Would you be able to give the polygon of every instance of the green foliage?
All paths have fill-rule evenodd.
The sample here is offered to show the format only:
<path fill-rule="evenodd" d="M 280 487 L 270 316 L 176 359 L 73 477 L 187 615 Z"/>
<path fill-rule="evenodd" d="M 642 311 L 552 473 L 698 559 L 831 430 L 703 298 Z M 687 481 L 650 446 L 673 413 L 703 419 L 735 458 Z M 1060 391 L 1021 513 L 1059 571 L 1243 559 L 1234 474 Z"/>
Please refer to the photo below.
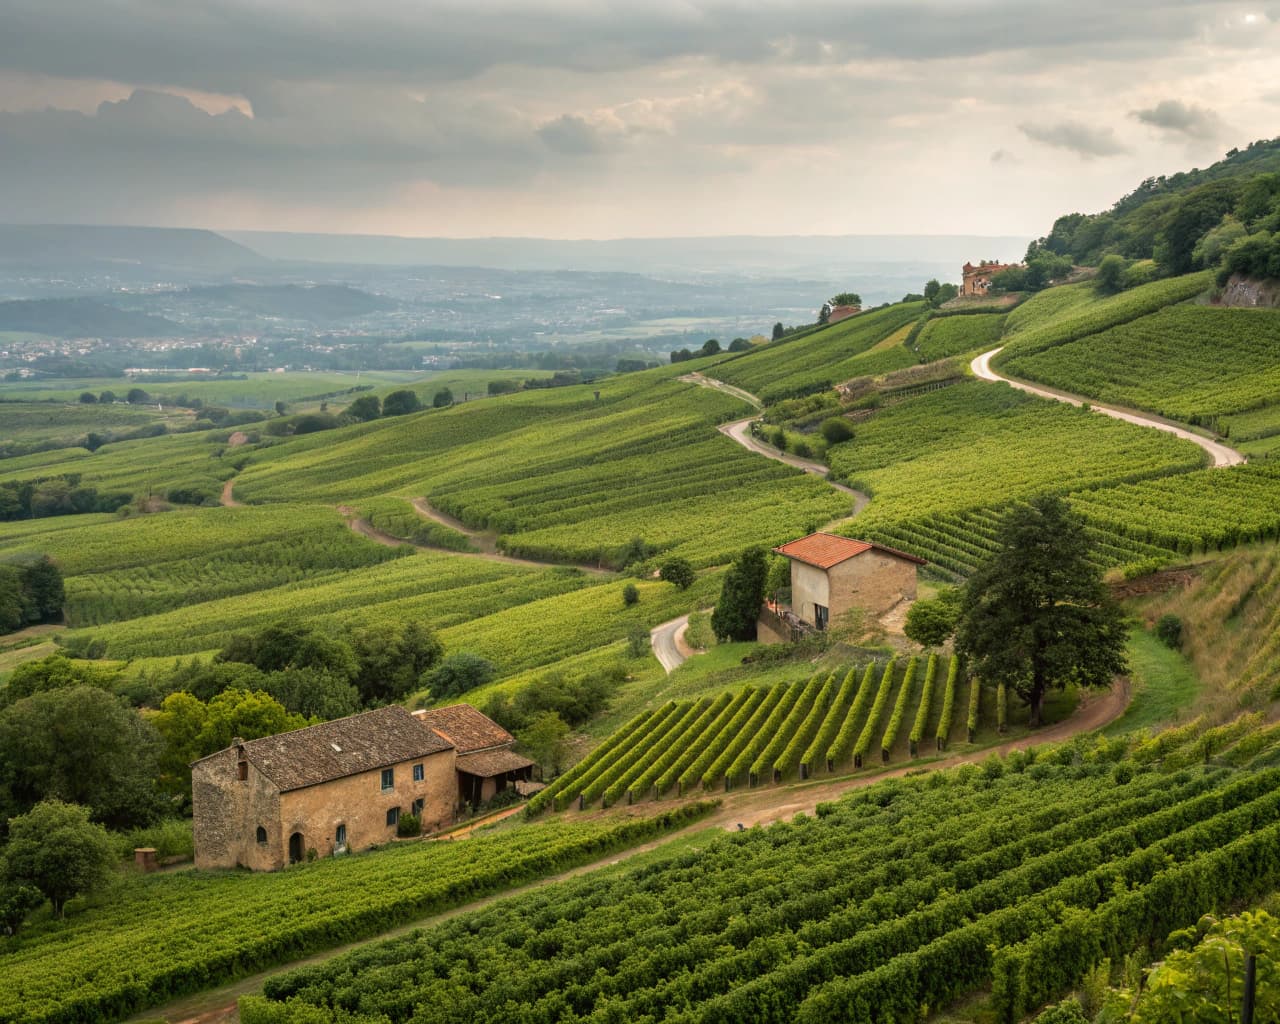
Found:
<path fill-rule="evenodd" d="M 390 417 L 405 415 L 419 411 L 422 407 L 417 395 L 414 391 L 407 389 L 394 390 L 386 395 L 382 402 L 382 415 Z"/>
<path fill-rule="evenodd" d="M 1182 640 L 1183 626 L 1181 618 L 1173 613 L 1166 613 L 1157 620 L 1155 628 L 1156 636 L 1169 648 L 1176 650 L 1181 647 Z"/>
<path fill-rule="evenodd" d="M 1109 254 L 1100 262 L 1095 280 L 1095 285 L 1101 293 L 1108 295 L 1115 294 L 1124 289 L 1125 272 L 1128 266 L 1127 261 L 1121 256 L 1114 254 Z"/>
<path fill-rule="evenodd" d="M 346 408 L 345 415 L 350 417 L 357 421 L 362 422 L 378 419 L 382 414 L 382 404 L 377 395 L 362 395 Z"/>
<path fill-rule="evenodd" d="M 476 653 L 464 651 L 444 658 L 437 667 L 429 672 L 422 680 L 429 689 L 434 700 L 440 700 L 461 695 L 492 680 L 497 674 L 496 665 Z"/>
<path fill-rule="evenodd" d="M 764 550 L 757 547 L 747 549 L 740 554 L 725 577 L 720 596 L 712 615 L 711 628 L 720 642 L 755 640 L 756 624 L 763 601 L 768 568 Z"/>
<path fill-rule="evenodd" d="M 640 594 L 638 588 L 633 583 L 627 583 L 623 588 L 621 593 L 624 606 L 629 607 L 638 603 L 640 599 Z"/>
<path fill-rule="evenodd" d="M 421 835 L 422 830 L 422 826 L 420 817 L 410 814 L 401 814 L 397 820 L 397 836 L 401 838 L 406 838 L 415 837 Z"/>
<path fill-rule="evenodd" d="M 1273 403 L 1280 384 L 1280 314 L 1270 310 L 1230 309 L 1199 306 L 1175 306 L 1070 343 L 1006 361 L 1005 368 L 1013 374 L 1109 402 L 1134 406 L 1193 423 L 1214 423 L 1219 417 Z"/>
<path fill-rule="evenodd" d="M 762 396 L 768 401 L 823 390 L 858 375 L 857 357 L 917 318 L 923 310 L 923 303 L 906 303 L 864 313 L 804 336 L 787 339 L 783 344 L 767 346 L 716 366 L 713 373 L 720 379 Z"/>
<path fill-rule="evenodd" d="M 932 600 L 916 600 L 906 614 L 903 631 L 908 638 L 926 648 L 941 646 L 955 631 L 960 608 L 959 603 L 960 592 L 955 590 L 945 590 Z"/>
<path fill-rule="evenodd" d="M 1032 708 L 1032 725 L 1039 725 L 1045 691 L 1072 683 L 1082 686 L 1107 687 L 1116 674 L 1125 671 L 1124 649 L 1127 635 L 1121 611 L 1110 598 L 1088 556 L 1089 543 L 1082 523 L 1060 498 L 1044 496 L 1009 514 L 1000 534 L 1001 548 L 992 560 L 979 568 L 966 586 L 956 634 L 956 648 L 977 674 L 1013 688 Z"/>
<path fill-rule="evenodd" d="M 115 861 L 114 850 L 105 828 L 90 821 L 89 809 L 56 799 L 47 799 L 37 804 L 26 813 L 10 819 L 3 868 L 6 883 L 16 887 L 29 886 L 38 890 L 51 904 L 55 915 L 62 916 L 68 899 L 103 886 L 110 877 Z"/>
<path fill-rule="evenodd" d="M 1002 385 L 972 382 L 936 390 L 882 410 L 859 426 L 857 443 L 832 448 L 829 458 L 834 476 L 873 496 L 872 505 L 857 518 L 858 536 L 864 536 L 886 524 L 1010 502 L 1046 491 L 1095 488 L 1203 466 L 1202 450 L 1167 434 L 1102 417 L 1087 415 L 1064 404 L 1036 398 Z"/>
<path fill-rule="evenodd" d="M 66 1021 L 119 1019 L 164 1001 L 296 958 L 377 934 L 389 928 L 604 857 L 696 820 L 709 806 L 695 805 L 650 818 L 608 823 L 545 823 L 498 835 L 478 835 L 458 843 L 398 843 L 389 849 L 331 859 L 285 872 L 177 872 L 136 878 L 118 897 L 75 912 L 56 929 L 31 929 L 0 947 L 0 1019 L 42 1024 Z M 135 935 L 129 957 L 120 956 L 119 935 Z"/>
<path fill-rule="evenodd" d="M 453 392 L 448 387 L 444 387 L 435 392 L 432 401 L 433 408 L 444 408 L 452 405 L 454 401 Z"/>
<path fill-rule="evenodd" d="M 831 446 L 851 440 L 854 436 L 853 426 L 846 420 L 840 417 L 832 417 L 823 421 L 820 428 L 823 437 Z"/>
<path fill-rule="evenodd" d="M 114 827 L 127 827 L 153 820 L 160 804 L 154 781 L 160 741 L 155 729 L 115 696 L 93 686 L 80 685 L 34 693 L 0 710 L 0 796 L 7 806 L 0 808 L 0 816 L 24 812 L 45 799 L 59 799 L 86 806 L 95 819 Z"/>
<path fill-rule="evenodd" d="M 1074 997 L 1070 997 L 1061 1003 L 1044 1011 L 1035 1018 L 1034 1024 L 1091 1024 L 1090 1018 L 1085 1015 L 1078 1000 Z"/>
<path fill-rule="evenodd" d="M 974 314 L 948 316 L 936 315 L 924 324 L 915 342 L 914 350 L 922 363 L 988 349 L 995 346 L 999 341 L 1006 314 L 998 313 L 976 313 Z"/>
<path fill-rule="evenodd" d="M 688 589 L 696 580 L 696 572 L 687 559 L 676 557 L 664 560 L 659 570 L 660 578 L 676 586 L 682 590 Z"/>
<path fill-rule="evenodd" d="M 555 711 L 541 711 L 532 716 L 528 724 L 516 734 L 521 748 L 540 765 L 548 776 L 554 776 L 559 774 L 566 755 L 565 741 L 570 728 Z"/>

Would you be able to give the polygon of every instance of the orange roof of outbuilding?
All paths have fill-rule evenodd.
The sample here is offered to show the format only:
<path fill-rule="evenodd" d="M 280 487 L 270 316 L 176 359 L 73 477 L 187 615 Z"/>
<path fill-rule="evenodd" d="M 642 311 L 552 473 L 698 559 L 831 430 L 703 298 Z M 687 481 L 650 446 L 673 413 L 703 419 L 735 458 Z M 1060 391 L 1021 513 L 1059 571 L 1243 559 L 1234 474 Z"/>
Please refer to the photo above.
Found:
<path fill-rule="evenodd" d="M 822 532 L 816 532 L 807 536 L 787 543 L 773 549 L 776 553 L 826 570 L 848 559 L 873 549 L 920 564 L 926 564 L 926 560 L 895 549 L 874 543 Z"/>

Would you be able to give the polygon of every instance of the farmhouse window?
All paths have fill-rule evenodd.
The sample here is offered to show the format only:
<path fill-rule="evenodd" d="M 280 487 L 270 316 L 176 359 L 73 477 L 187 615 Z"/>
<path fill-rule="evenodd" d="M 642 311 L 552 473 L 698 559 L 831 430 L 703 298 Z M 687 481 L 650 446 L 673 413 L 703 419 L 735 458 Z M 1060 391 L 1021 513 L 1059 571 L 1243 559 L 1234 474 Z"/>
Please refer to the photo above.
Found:
<path fill-rule="evenodd" d="M 392 790 L 394 787 L 394 771 L 391 767 L 381 770 L 381 789 L 384 791 Z"/>
<path fill-rule="evenodd" d="M 829 620 L 829 611 L 828 607 L 820 605 L 815 605 L 815 625 L 818 630 L 826 630 Z"/>
<path fill-rule="evenodd" d="M 248 763 L 244 760 L 240 760 L 238 763 L 238 779 L 241 781 L 246 781 L 248 777 Z"/>
<path fill-rule="evenodd" d="M 400 811 L 399 807 L 389 808 L 386 814 L 386 822 L 388 826 L 395 826 L 398 824 Z"/>
<path fill-rule="evenodd" d="M 268 840 L 267 833 L 263 826 L 258 826 L 256 832 L 256 842 L 261 845 L 266 845 Z"/>
<path fill-rule="evenodd" d="M 338 847 L 345 847 L 347 840 L 347 830 L 345 824 L 339 824 L 336 829 L 335 844 Z"/>
<path fill-rule="evenodd" d="M 420 817 L 424 808 L 425 800 L 422 798 L 418 798 L 413 801 L 411 813 L 414 816 Z"/>
<path fill-rule="evenodd" d="M 424 780 L 425 774 L 423 764 L 415 764 L 413 767 L 413 781 L 420 782 Z"/>

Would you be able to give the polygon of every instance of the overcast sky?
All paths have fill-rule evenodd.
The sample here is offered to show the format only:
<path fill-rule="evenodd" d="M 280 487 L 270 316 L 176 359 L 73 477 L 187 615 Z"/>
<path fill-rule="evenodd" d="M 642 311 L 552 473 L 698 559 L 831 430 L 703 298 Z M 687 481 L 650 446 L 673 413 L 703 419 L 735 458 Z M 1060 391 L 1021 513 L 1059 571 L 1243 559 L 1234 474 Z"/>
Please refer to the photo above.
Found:
<path fill-rule="evenodd" d="M 592 237 L 752 234 L 944 233 L 1042 235 L 1060 212 L 1101 210 L 1148 175 L 1207 165 L 1233 146 L 1280 135 L 1280 4 L 1162 0 L 904 0 L 767 3 L 748 0 L 364 0 L 0 0 L 0 221 L 117 223 L 410 235 Z"/>

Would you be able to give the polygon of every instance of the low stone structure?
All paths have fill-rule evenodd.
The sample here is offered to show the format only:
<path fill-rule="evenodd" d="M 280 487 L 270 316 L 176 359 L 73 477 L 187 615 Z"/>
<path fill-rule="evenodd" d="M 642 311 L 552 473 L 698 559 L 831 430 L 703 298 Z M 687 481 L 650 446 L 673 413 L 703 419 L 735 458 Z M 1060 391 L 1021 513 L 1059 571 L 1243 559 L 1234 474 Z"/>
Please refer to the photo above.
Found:
<path fill-rule="evenodd" d="M 761 642 L 794 638 L 795 629 L 806 627 L 823 630 L 834 620 L 855 608 L 861 608 L 873 616 L 880 616 L 903 600 L 915 600 L 917 568 L 927 563 L 924 559 L 874 543 L 822 532 L 818 532 L 772 549 L 791 561 L 791 605 L 789 609 L 773 609 L 770 621 L 763 616 L 757 629 Z M 780 636 L 785 630 L 793 635 Z"/>
<path fill-rule="evenodd" d="M 983 296 L 987 295 L 991 286 L 991 280 L 994 275 L 1002 271 L 1015 267 L 1021 266 L 1021 264 L 1006 264 L 983 260 L 976 266 L 968 262 L 962 267 L 962 285 L 961 294 L 965 296 Z"/>
<path fill-rule="evenodd" d="M 452 822 L 458 787 L 454 745 L 426 727 L 402 707 L 392 706 L 249 742 L 240 740 L 191 766 L 196 867 L 243 867 L 267 871 L 316 856 L 325 856 L 383 843 L 395 838 L 400 814 L 419 815 L 424 831 L 433 831 Z"/>

